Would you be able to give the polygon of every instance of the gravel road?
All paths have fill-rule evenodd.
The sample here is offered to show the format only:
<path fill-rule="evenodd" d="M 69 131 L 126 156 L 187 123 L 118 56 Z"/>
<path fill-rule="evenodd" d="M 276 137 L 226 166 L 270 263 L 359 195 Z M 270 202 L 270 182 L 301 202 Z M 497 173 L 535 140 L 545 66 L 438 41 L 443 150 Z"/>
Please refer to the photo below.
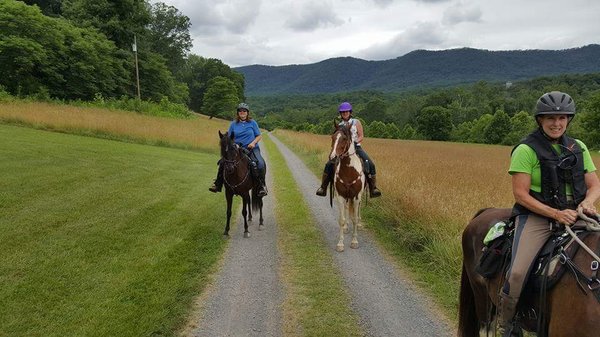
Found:
<path fill-rule="evenodd" d="M 400 336 L 404 337 L 443 336 L 454 335 L 444 321 L 428 307 L 429 300 L 420 294 L 405 280 L 394 266 L 379 249 L 366 231 L 359 231 L 359 249 L 351 249 L 349 246 L 351 235 L 345 235 L 345 251 L 341 253 L 335 251 L 338 233 L 337 208 L 330 208 L 329 197 L 324 198 L 314 195 L 320 182 L 301 160 L 275 137 L 270 136 L 284 156 L 317 223 L 324 235 L 351 296 L 353 310 L 360 316 L 360 322 L 368 336 Z"/>
<path fill-rule="evenodd" d="M 283 290 L 278 276 L 277 227 L 275 220 L 273 206 L 273 196 L 264 197 L 263 213 L 265 229 L 258 232 L 258 214 L 253 214 L 253 225 L 249 226 L 251 238 L 243 238 L 243 220 L 240 212 L 233 210 L 232 223 L 239 219 L 236 226 L 230 231 L 230 243 L 224 258 L 223 265 L 203 302 L 200 321 L 195 324 L 197 328 L 193 330 L 192 336 L 200 337 L 243 336 L 254 337 L 281 336 L 281 307 L 283 296 Z M 267 186 L 272 186 L 272 178 L 270 173 L 267 169 Z M 266 161 L 268 161 L 266 150 L 262 147 L 261 152 Z M 225 199 L 223 193 L 219 193 L 218 197 Z M 223 219 L 223 229 L 225 224 L 225 213 Z"/>
<path fill-rule="evenodd" d="M 352 299 L 352 308 L 360 318 L 360 323 L 368 336 L 436 337 L 453 335 L 443 319 L 439 319 L 436 314 L 428 305 L 429 299 L 415 290 L 378 247 L 367 231 L 359 232 L 360 249 L 350 249 L 349 244 L 352 235 L 346 235 L 346 251 L 341 253 L 335 251 L 338 229 L 336 208 L 329 207 L 329 199 L 316 196 L 315 192 L 320 182 L 301 160 L 275 137 L 270 136 L 284 156 L 317 223 L 326 239 Z M 194 324 L 191 336 L 281 336 L 281 306 L 283 298 L 283 288 L 278 277 L 277 226 L 274 218 L 272 195 L 264 199 L 264 216 L 265 230 L 257 231 L 257 221 L 250 227 L 251 239 L 242 238 L 243 222 L 238 221 L 237 226 L 230 232 L 231 240 L 223 261 L 223 265 L 215 279 L 214 284 L 203 298 L 199 321 Z M 267 177 L 268 185 L 272 185 L 272 179 L 269 171 Z M 268 155 L 263 147 L 261 151 L 268 163 Z"/>

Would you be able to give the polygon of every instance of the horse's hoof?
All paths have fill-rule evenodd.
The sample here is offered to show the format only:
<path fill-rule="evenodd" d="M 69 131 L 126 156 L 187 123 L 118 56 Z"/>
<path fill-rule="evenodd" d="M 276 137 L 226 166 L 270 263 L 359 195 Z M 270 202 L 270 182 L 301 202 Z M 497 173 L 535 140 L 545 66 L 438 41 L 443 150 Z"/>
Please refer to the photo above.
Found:
<path fill-rule="evenodd" d="M 341 252 L 345 251 L 344 250 L 344 245 L 337 245 L 336 247 L 336 251 Z"/>
<path fill-rule="evenodd" d="M 225 233 L 223 235 L 224 240 L 225 239 L 229 239 L 229 234 Z"/>
<path fill-rule="evenodd" d="M 244 232 L 244 236 L 243 234 L 244 238 L 249 238 L 250 237 L 250 233 L 248 232 Z"/>
<path fill-rule="evenodd" d="M 263 224 L 259 224 L 258 230 L 261 231 L 264 229 L 264 225 Z"/>
<path fill-rule="evenodd" d="M 355 249 L 359 248 L 359 246 L 358 242 L 351 242 L 350 247 L 354 249 Z"/>

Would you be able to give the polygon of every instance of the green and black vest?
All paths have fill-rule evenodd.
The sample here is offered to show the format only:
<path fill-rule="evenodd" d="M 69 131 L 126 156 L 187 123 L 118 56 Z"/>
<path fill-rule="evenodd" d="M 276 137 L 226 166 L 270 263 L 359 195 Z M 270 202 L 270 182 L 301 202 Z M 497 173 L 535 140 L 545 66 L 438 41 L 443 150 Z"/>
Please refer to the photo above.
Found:
<path fill-rule="evenodd" d="M 550 141 L 546 138 L 542 132 L 538 129 L 527 136 L 521 143 L 529 146 L 534 150 L 540 163 L 541 173 L 541 194 L 530 189 L 530 194 L 539 201 L 551 207 L 562 210 L 567 209 L 576 209 L 578 204 L 585 198 L 587 190 L 582 149 L 574 139 L 564 135 L 559 140 L 562 150 L 560 154 L 555 150 Z M 518 204 L 514 205 L 513 214 L 531 213 L 526 208 Z M 566 184 L 571 184 L 573 196 L 573 200 L 567 200 L 566 189 Z"/>

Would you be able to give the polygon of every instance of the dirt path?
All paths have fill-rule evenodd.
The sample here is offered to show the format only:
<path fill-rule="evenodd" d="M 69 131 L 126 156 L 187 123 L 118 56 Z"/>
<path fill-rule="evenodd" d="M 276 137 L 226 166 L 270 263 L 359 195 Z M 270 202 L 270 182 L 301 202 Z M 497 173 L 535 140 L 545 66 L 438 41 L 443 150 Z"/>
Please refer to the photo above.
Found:
<path fill-rule="evenodd" d="M 191 336 L 203 337 L 238 336 L 260 337 L 269 336 L 277 337 L 281 335 L 281 305 L 283 297 L 283 292 L 278 275 L 277 228 L 275 221 L 272 195 L 264 198 L 263 214 L 265 229 L 258 232 L 258 214 L 253 214 L 254 224 L 248 228 L 252 236 L 247 239 L 243 237 L 243 220 L 240 212 L 233 211 L 232 222 L 236 219 L 240 219 L 237 224 L 230 232 L 230 243 L 224 258 L 223 266 L 216 277 L 214 284 L 207 295 L 203 298 L 200 321 L 195 324 L 197 328 L 193 329 Z M 267 186 L 272 185 L 272 176 L 267 171 Z M 268 155 L 263 147 L 261 151 L 267 161 Z M 224 198 L 224 194 L 220 193 L 217 197 Z"/>
<path fill-rule="evenodd" d="M 270 136 L 284 156 L 305 199 L 326 239 L 352 298 L 353 309 L 359 315 L 361 324 L 369 336 L 401 336 L 405 337 L 440 336 L 449 336 L 454 335 L 446 324 L 428 306 L 428 299 L 420 294 L 406 281 L 378 248 L 366 231 L 360 231 L 359 236 L 360 249 L 349 249 L 350 234 L 345 236 L 346 251 L 340 254 L 335 251 L 338 233 L 337 210 L 329 206 L 329 199 L 316 196 L 315 192 L 320 183 L 299 158 L 271 134 Z"/>
<path fill-rule="evenodd" d="M 298 157 L 272 135 L 272 139 L 285 158 L 304 197 L 328 243 L 331 252 L 352 298 L 352 308 L 359 315 L 361 325 L 369 336 L 437 336 L 452 336 L 451 329 L 428 308 L 429 300 L 416 291 L 379 249 L 366 231 L 359 232 L 360 249 L 349 249 L 350 234 L 346 236 L 346 251 L 340 254 L 335 251 L 338 230 L 336 209 L 329 206 L 328 198 L 317 197 L 314 193 L 319 182 Z M 265 230 L 257 231 L 257 221 L 250 227 L 251 239 L 242 238 L 243 219 L 230 231 L 231 241 L 224 258 L 222 268 L 218 273 L 212 286 L 203 297 L 199 320 L 187 335 L 196 337 L 231 336 L 281 336 L 281 306 L 284 295 L 278 275 L 279 269 L 279 254 L 277 250 L 277 226 L 275 222 L 272 195 L 264 199 L 264 213 Z M 268 171 L 267 183 L 272 186 L 272 177 Z M 268 162 L 268 155 L 263 147 L 263 155 Z M 241 218 L 237 212 L 237 220 Z"/>

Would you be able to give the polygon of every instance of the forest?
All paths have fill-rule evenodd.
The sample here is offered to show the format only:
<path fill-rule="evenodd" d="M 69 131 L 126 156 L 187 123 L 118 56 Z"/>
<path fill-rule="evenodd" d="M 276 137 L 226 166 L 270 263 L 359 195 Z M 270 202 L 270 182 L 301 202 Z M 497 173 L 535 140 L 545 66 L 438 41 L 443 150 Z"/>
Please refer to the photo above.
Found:
<path fill-rule="evenodd" d="M 482 81 L 472 84 L 442 88 L 435 88 L 413 91 L 390 93 L 371 91 L 331 94 L 258 96 L 247 99 L 259 114 L 257 119 L 262 127 L 269 129 L 282 128 L 328 135 L 333 129 L 333 119 L 337 117 L 337 106 L 342 100 L 353 103 L 353 115 L 361 120 L 367 136 L 381 138 L 412 139 L 514 145 L 537 126 L 532 116 L 537 99 L 545 92 L 557 90 L 570 94 L 577 104 L 577 115 L 570 127 L 570 134 L 585 141 L 591 148 L 600 148 L 600 73 L 579 75 L 575 74 L 546 77 L 512 83 L 497 83 Z"/>
<path fill-rule="evenodd" d="M 176 8 L 160 2 L 152 3 L 146 0 L 27 0 L 23 1 L 0 0 L 0 86 L 0 90 L 17 97 L 29 97 L 70 101 L 128 101 L 132 98 L 137 98 L 134 40 L 139 64 L 140 101 L 154 102 L 180 109 L 178 105 L 216 116 L 234 109 L 236 104 L 244 98 L 244 77 L 219 60 L 191 54 L 192 41 L 189 31 L 191 21 Z"/>

